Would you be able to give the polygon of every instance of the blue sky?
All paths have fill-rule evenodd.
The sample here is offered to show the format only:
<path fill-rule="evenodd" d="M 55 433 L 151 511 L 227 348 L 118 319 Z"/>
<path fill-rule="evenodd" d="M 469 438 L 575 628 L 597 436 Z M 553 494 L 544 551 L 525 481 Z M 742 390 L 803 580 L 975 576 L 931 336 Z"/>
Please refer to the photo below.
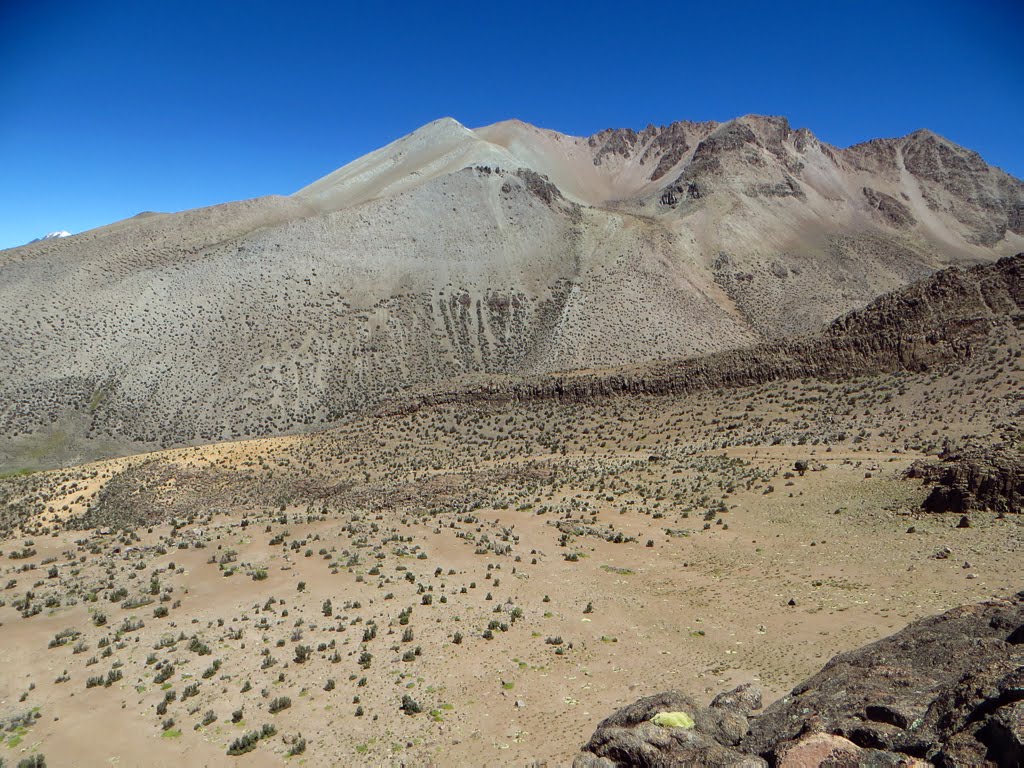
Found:
<path fill-rule="evenodd" d="M 364 3 L 330 2 L 161 2 L 0 0 L 0 248 L 17 245 L 52 230 L 82 231 L 148 210 L 172 211 L 267 194 L 286 194 L 439 116 L 449 115 L 472 127 L 512 117 L 581 136 L 608 127 L 641 127 L 684 119 L 726 119 L 746 113 L 782 114 L 838 146 L 926 127 L 981 153 L 985 160 L 1024 177 L 1024 57 L 1020 52 L 1024 2 L 1004 0 L 965 2 L 742 2 L 717 3 L 529 2 Z"/>

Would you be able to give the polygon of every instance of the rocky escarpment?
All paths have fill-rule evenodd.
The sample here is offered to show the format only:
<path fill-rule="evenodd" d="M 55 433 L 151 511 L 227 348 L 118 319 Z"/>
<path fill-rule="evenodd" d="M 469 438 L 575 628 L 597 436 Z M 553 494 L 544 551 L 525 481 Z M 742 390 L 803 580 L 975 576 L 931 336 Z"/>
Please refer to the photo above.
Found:
<path fill-rule="evenodd" d="M 656 161 L 655 167 L 646 177 L 653 182 L 659 180 L 687 156 L 691 147 L 691 141 L 698 141 L 718 127 L 715 123 L 697 123 L 686 121 L 678 121 L 665 126 L 651 125 L 639 132 L 629 129 L 607 129 L 587 138 L 587 145 L 594 150 L 592 163 L 599 167 L 609 155 L 627 159 L 639 149 L 638 164 L 643 166 Z"/>
<path fill-rule="evenodd" d="M 705 709 L 681 694 L 669 693 L 643 699 L 616 712 L 601 723 L 574 763 L 577 768 L 611 768 L 629 765 L 664 766 L 894 766 L 1020 766 L 1024 760 L 1024 591 L 1013 597 L 960 607 L 913 623 L 891 637 L 833 658 L 823 669 L 759 715 L 753 714 L 760 702 L 755 691 L 745 687 L 720 696 Z M 658 725 L 664 712 L 685 712 L 688 718 L 670 720 L 678 725 Z"/>
<path fill-rule="evenodd" d="M 995 327 L 1004 327 L 1015 334 L 1024 323 L 1024 253 L 990 264 L 967 269 L 953 268 L 942 271 L 921 282 L 880 298 L 866 307 L 838 319 L 817 334 L 703 357 L 602 372 L 572 373 L 513 381 L 490 379 L 481 384 L 454 391 L 433 393 L 387 404 L 384 411 L 391 412 L 445 402 L 550 399 L 584 400 L 592 397 L 628 394 L 686 393 L 725 387 L 753 385 L 775 380 L 807 377 L 834 378 L 891 371 L 921 371 L 945 363 L 967 359 Z"/>
<path fill-rule="evenodd" d="M 1007 439 L 994 445 L 971 445 L 960 449 L 946 448 L 936 461 L 917 461 L 907 471 L 908 478 L 922 478 L 925 484 L 933 487 L 921 506 L 929 512 L 954 512 L 963 513 L 984 509 L 1005 513 L 1021 513 L 1024 502 L 1024 455 L 1022 451 L 1024 436 L 1019 430 L 1013 430 Z"/>

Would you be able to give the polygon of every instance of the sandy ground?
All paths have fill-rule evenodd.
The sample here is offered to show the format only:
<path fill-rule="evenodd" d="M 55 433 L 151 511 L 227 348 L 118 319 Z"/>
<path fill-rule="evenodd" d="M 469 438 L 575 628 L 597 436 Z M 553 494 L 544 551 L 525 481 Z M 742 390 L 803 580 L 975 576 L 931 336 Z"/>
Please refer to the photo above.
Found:
<path fill-rule="evenodd" d="M 739 682 L 758 681 L 770 702 L 836 654 L 883 636 L 926 614 L 1020 589 L 1024 530 L 1018 517 L 974 512 L 970 528 L 956 528 L 959 516 L 921 514 L 925 488 L 900 476 L 915 458 L 935 454 L 944 438 L 988 434 L 1015 418 L 1022 371 L 1012 346 L 1002 346 L 958 371 L 837 383 L 795 382 L 687 397 L 477 408 L 456 405 L 354 424 L 325 434 L 185 449 L 8 481 L 7 510 L 29 514 L 0 547 L 0 714 L 6 721 L 30 711 L 30 726 L 6 730 L 0 756 L 10 761 L 41 751 L 51 765 L 277 765 L 491 765 L 566 764 L 600 719 L 641 695 L 675 687 L 704 699 Z M 67 529 L 89 506 L 95 514 L 145 513 L 154 521 L 129 532 Z M 231 741 L 268 723 L 277 730 L 242 757 L 225 756 Z M 399 709 L 405 694 L 422 707 L 413 715 Z M 292 705 L 272 715 L 270 703 L 286 696 Z M 799 458 L 812 465 L 803 477 L 791 470 Z M 306 750 L 288 758 L 301 734 Z"/>

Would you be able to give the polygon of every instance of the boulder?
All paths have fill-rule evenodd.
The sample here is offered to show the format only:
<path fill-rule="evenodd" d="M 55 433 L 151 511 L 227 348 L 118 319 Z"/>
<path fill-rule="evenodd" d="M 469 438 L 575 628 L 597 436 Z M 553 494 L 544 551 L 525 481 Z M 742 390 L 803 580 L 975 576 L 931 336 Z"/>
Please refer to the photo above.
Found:
<path fill-rule="evenodd" d="M 778 768 L 806 768 L 806 766 L 819 766 L 826 763 L 837 768 L 858 768 L 864 750 L 843 737 L 835 736 L 823 733 L 816 733 L 807 736 L 787 748 L 779 755 Z"/>
<path fill-rule="evenodd" d="M 953 753 L 975 755 L 966 762 L 953 760 L 948 765 L 1007 765 L 992 757 L 980 734 L 990 719 L 1004 706 L 1024 698 L 1024 687 L 1017 678 L 1024 675 L 1024 648 L 1012 642 L 1024 624 L 1024 592 L 1012 598 L 966 606 L 915 622 L 891 637 L 833 658 L 822 670 L 765 711 L 742 742 L 742 750 L 772 758 L 811 729 L 845 737 L 860 747 L 894 752 L 929 760 Z"/>
<path fill-rule="evenodd" d="M 922 505 L 926 511 L 963 513 L 979 509 L 987 509 L 1003 513 L 1020 513 L 1024 502 L 1024 456 L 1019 449 L 1021 436 L 1018 432 L 1002 444 L 967 447 L 956 451 L 946 449 L 937 461 L 917 461 L 907 471 L 907 477 L 923 479 L 926 484 L 934 484 Z"/>
<path fill-rule="evenodd" d="M 614 768 L 618 766 L 753 766 L 853 768 L 860 765 L 887 768 L 935 765 L 944 768 L 1020 768 L 1024 763 L 1024 594 L 961 607 L 913 623 L 888 638 L 833 658 L 817 673 L 759 715 L 760 691 L 749 684 L 718 695 L 706 708 L 679 691 L 649 696 L 621 709 L 602 722 L 574 762 L 575 768 Z M 651 721 L 657 714 L 671 712 L 689 716 L 663 719 L 693 727 L 664 727 Z"/>
<path fill-rule="evenodd" d="M 747 717 L 753 708 L 760 705 L 760 692 L 751 686 L 743 686 L 718 697 L 710 707 L 700 706 L 691 698 L 674 690 L 644 698 L 620 709 L 600 723 L 593 735 L 573 764 L 575 768 L 612 768 L 616 766 L 646 766 L 653 768 L 688 765 L 757 768 L 768 765 L 761 758 L 744 754 L 733 749 L 745 735 L 748 727 Z M 692 721 L 692 727 L 667 727 L 651 722 L 657 714 L 686 712 Z"/>

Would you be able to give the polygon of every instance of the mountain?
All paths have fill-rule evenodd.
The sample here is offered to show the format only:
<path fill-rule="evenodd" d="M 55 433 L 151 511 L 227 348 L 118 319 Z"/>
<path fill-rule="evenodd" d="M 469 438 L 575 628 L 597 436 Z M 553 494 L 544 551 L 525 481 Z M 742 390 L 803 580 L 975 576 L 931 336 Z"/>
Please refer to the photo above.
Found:
<path fill-rule="evenodd" d="M 691 357 L 776 341 L 803 333 L 945 266 L 985 263 L 1024 249 L 1024 185 L 971 152 L 927 131 L 837 149 L 778 117 L 746 116 L 737 120 L 606 131 L 580 139 L 511 120 L 471 131 L 452 119 L 439 119 L 287 196 L 271 196 L 174 214 L 145 214 L 66 239 L 46 240 L 0 253 L 0 361 L 7 374 L 0 383 L 0 467 L 40 465 L 161 446 L 284 433 L 322 425 L 420 388 L 447 385 L 470 373 L 525 375 Z"/>
<path fill-rule="evenodd" d="M 40 238 L 36 238 L 29 242 L 29 244 L 47 240 L 63 238 L 72 236 L 70 232 L 62 230 L 48 233 Z"/>

